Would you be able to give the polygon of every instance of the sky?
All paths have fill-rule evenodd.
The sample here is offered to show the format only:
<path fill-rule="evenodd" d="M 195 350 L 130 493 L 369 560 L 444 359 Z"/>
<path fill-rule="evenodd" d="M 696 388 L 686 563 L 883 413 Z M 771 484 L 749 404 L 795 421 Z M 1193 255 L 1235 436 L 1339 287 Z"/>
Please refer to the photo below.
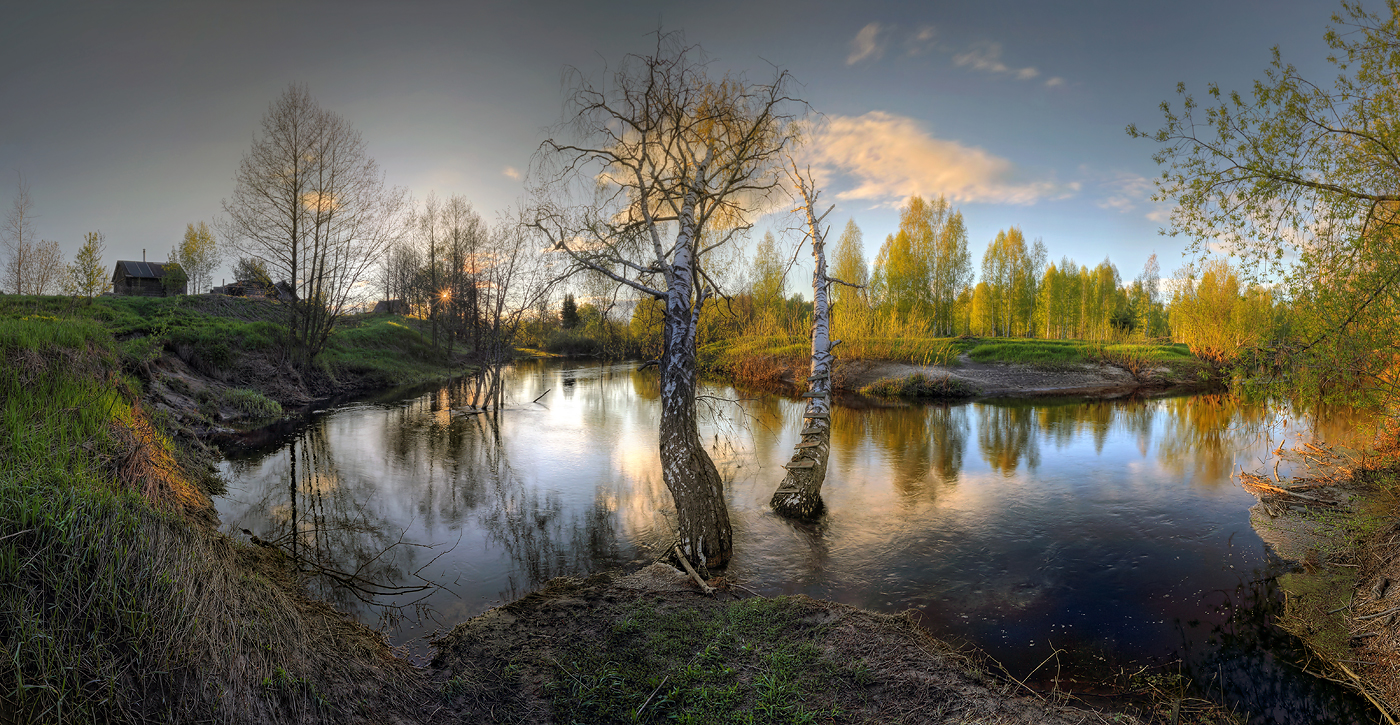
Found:
<path fill-rule="evenodd" d="M 566 68 L 597 78 L 628 54 L 649 51 L 658 28 L 680 31 L 706 51 L 715 68 L 766 82 L 776 67 L 788 70 L 823 125 L 801 152 L 823 175 L 835 236 L 850 218 L 862 228 L 868 261 L 898 224 L 898 206 L 911 195 L 945 196 L 964 214 L 975 264 L 997 231 L 1018 225 L 1029 240 L 1043 239 L 1053 260 L 1066 255 L 1090 266 L 1109 256 L 1129 281 L 1155 251 L 1166 275 L 1185 261 L 1186 239 L 1159 236 L 1170 208 L 1151 202 L 1154 143 L 1127 137 L 1126 124 L 1156 130 L 1179 82 L 1200 96 L 1210 82 L 1245 92 L 1267 66 L 1274 46 L 1307 77 L 1329 84 L 1334 75 L 1322 36 L 1337 5 L 1314 1 L 1044 2 L 510 2 L 21 2 L 10 0 L 0 32 L 0 208 L 10 209 L 20 175 L 29 186 L 38 238 L 56 240 L 70 257 L 87 231 L 103 231 L 108 265 L 118 259 L 164 260 L 191 222 L 216 220 L 269 104 L 292 83 L 306 83 L 315 99 L 357 128 L 389 184 L 406 188 L 414 197 L 464 195 L 488 221 L 523 199 L 533 156 L 563 116 Z M 756 231 L 790 229 L 791 219 L 761 218 Z"/>

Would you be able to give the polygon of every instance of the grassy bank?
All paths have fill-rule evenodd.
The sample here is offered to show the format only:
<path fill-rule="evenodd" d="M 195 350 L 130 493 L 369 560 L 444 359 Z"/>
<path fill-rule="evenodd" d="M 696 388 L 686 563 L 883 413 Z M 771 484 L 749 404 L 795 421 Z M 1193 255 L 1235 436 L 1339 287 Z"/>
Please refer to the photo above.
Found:
<path fill-rule="evenodd" d="M 273 552 L 237 544 L 209 530 L 209 492 L 218 486 L 198 451 L 178 445 L 141 398 L 150 359 L 144 346 L 119 343 L 112 329 L 123 322 L 121 307 L 104 306 L 62 319 L 42 314 L 0 315 L 0 423 L 0 627 L 0 712 L 16 722 L 300 722 L 383 721 L 376 711 L 403 710 L 419 674 L 392 656 L 380 636 L 299 595 L 287 567 Z"/>
<path fill-rule="evenodd" d="M 244 391 L 250 391 L 283 405 L 303 403 L 314 398 L 422 383 L 459 373 L 466 364 L 461 349 L 454 356 L 433 348 L 419 321 L 394 315 L 353 315 L 342 318 L 327 347 L 309 369 L 293 370 L 283 352 L 287 307 L 273 301 L 202 295 L 174 297 L 106 297 L 76 302 L 64 297 L 0 296 L 0 319 L 27 317 L 96 324 L 111 335 L 118 349 L 146 373 L 161 378 L 159 372 L 188 371 L 213 384 L 209 392 L 193 381 L 175 382 L 175 392 L 195 399 L 206 410 L 266 412 L 269 406 Z"/>

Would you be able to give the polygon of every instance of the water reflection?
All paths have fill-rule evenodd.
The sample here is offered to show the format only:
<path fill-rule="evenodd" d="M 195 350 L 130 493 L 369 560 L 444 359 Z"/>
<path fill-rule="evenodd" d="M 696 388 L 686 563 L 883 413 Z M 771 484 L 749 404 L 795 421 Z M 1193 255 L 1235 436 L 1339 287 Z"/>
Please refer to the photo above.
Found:
<path fill-rule="evenodd" d="M 828 514 L 815 524 L 796 524 L 770 514 L 767 502 L 803 425 L 801 401 L 710 385 L 701 434 L 726 481 L 737 552 L 729 573 L 765 595 L 798 592 L 884 611 L 916 609 L 935 634 L 976 643 L 1020 677 L 1056 648 L 1073 644 L 1080 656 L 1064 665 L 1067 678 L 1138 663 L 1165 664 L 1184 657 L 1195 676 L 1214 668 L 1228 695 L 1246 703 L 1269 693 L 1233 694 L 1226 675 L 1248 683 L 1251 659 L 1224 634 L 1242 632 L 1239 605 L 1271 563 L 1247 519 L 1253 499 L 1228 479 L 1235 465 L 1256 466 L 1276 445 L 1310 435 L 1284 406 L 1213 396 L 1110 402 L 1001 401 L 952 406 L 839 405 L 833 419 L 831 465 L 824 493 Z M 656 372 L 632 366 L 529 361 L 505 373 L 501 412 L 464 416 L 459 408 L 473 393 L 466 381 L 394 401 L 346 406 L 319 418 L 273 449 L 229 456 L 230 494 L 218 503 L 227 528 L 247 528 L 268 539 L 296 532 L 295 540 L 328 562 L 367 569 L 386 581 L 416 570 L 444 587 L 428 601 L 447 625 L 537 587 L 551 578 L 647 560 L 670 542 L 674 512 L 659 471 L 656 431 L 659 402 Z M 438 549 L 383 549 L 400 538 Z M 390 632 L 396 642 L 410 642 L 417 632 L 405 627 Z M 355 601 L 338 601 L 367 619 L 373 614 Z M 1297 673 L 1280 666 L 1279 688 Z"/>

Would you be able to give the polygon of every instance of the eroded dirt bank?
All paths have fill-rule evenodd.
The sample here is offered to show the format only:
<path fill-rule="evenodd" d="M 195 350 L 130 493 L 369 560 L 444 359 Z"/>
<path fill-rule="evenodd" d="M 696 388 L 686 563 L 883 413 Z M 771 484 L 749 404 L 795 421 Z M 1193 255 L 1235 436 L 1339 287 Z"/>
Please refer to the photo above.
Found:
<path fill-rule="evenodd" d="M 1286 461 L 1300 465 L 1302 475 L 1286 477 L 1240 473 L 1241 483 L 1260 500 L 1250 511 L 1252 526 L 1274 553 L 1298 569 L 1279 580 L 1287 596 L 1281 626 L 1299 637 L 1316 659 L 1309 667 L 1365 696 L 1389 723 L 1400 722 L 1400 522 L 1395 520 L 1397 478 L 1400 474 L 1400 441 L 1394 430 L 1388 432 L 1379 452 L 1363 455 L 1352 451 L 1311 444 L 1275 452 Z"/>

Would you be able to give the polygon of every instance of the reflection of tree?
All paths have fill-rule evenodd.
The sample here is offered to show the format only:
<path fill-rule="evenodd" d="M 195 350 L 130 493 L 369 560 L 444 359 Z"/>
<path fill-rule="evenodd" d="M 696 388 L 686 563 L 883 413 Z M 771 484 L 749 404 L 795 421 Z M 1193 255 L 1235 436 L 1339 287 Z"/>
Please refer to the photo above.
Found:
<path fill-rule="evenodd" d="M 1031 434 L 1035 428 L 1036 410 L 1032 405 L 1013 403 L 986 403 L 974 405 L 979 413 L 978 441 L 981 454 L 993 469 L 1009 476 L 1015 472 L 1024 458 L 1029 468 L 1033 470 L 1039 465 L 1038 438 Z"/>
<path fill-rule="evenodd" d="M 291 438 L 286 448 L 262 465 L 263 476 L 254 484 L 255 504 L 241 523 L 242 528 L 254 527 L 259 537 L 288 551 L 307 574 L 311 593 L 352 612 L 367 604 L 357 592 L 322 574 L 327 570 L 350 573 L 366 582 L 392 586 L 405 579 L 412 566 L 415 550 L 397 545 L 399 532 L 368 505 L 377 494 L 374 484 L 362 477 L 343 475 L 333 456 L 325 424 L 310 426 Z"/>
<path fill-rule="evenodd" d="M 471 458 L 460 462 L 479 472 L 485 479 L 491 505 L 481 511 L 480 520 L 490 536 L 505 548 L 517 570 L 508 577 L 510 590 L 502 594 L 514 598 L 540 586 L 554 577 L 592 570 L 601 565 L 617 565 L 626 560 L 618 533 L 615 510 L 605 502 L 601 491 L 592 506 L 584 507 L 581 513 L 569 514 L 557 493 L 526 485 L 512 468 L 501 435 L 498 417 L 479 416 L 474 419 L 473 436 L 476 444 L 469 447 Z"/>
<path fill-rule="evenodd" d="M 1190 473 L 1200 482 L 1218 483 L 1227 482 L 1237 457 L 1260 442 L 1272 417 L 1268 404 L 1242 401 L 1237 396 L 1220 393 L 1167 399 L 1163 401 L 1165 426 L 1158 444 L 1158 456 L 1163 466 L 1179 475 Z"/>
<path fill-rule="evenodd" d="M 630 376 L 634 391 L 638 398 L 649 401 L 657 401 L 660 397 L 660 377 L 658 371 L 654 368 L 633 370 Z"/>
<path fill-rule="evenodd" d="M 933 405 L 928 408 L 929 425 L 934 449 L 934 455 L 932 461 L 932 472 L 946 482 L 951 483 L 956 481 L 961 471 L 970 426 L 968 416 L 969 406 L 949 406 Z"/>

